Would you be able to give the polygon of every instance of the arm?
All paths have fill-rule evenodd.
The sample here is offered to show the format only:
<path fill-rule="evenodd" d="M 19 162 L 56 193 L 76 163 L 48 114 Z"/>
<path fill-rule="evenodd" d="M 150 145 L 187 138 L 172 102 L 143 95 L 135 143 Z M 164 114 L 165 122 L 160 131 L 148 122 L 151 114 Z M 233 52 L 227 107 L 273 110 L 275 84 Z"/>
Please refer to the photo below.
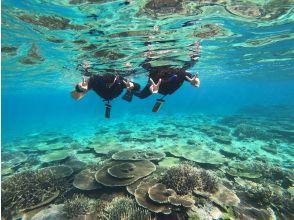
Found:
<path fill-rule="evenodd" d="M 186 81 L 190 82 L 190 84 L 194 86 L 199 88 L 200 86 L 200 79 L 198 77 L 198 73 L 195 74 L 195 76 L 192 76 L 192 74 L 186 72 L 185 79 Z"/>
<path fill-rule="evenodd" d="M 182 68 L 184 71 L 185 69 L 185 71 L 193 66 L 197 63 L 199 58 L 200 58 L 200 54 L 202 47 L 201 45 L 200 47 L 200 43 L 201 42 L 197 41 L 196 42 L 188 46 L 191 46 L 196 47 L 192 49 L 193 52 L 194 53 L 190 54 L 190 59 L 191 57 L 190 61 L 185 62 Z"/>
<path fill-rule="evenodd" d="M 139 65 L 143 67 L 141 68 L 143 68 L 148 71 L 151 71 L 152 67 L 150 63 L 151 60 L 152 62 L 152 59 L 150 58 L 146 58 L 144 62 L 141 64 Z"/>
<path fill-rule="evenodd" d="M 151 93 L 150 89 L 150 85 L 152 84 L 148 83 L 147 83 L 145 87 L 144 86 L 143 90 L 139 91 L 134 91 L 133 94 L 139 98 L 142 99 L 144 99 L 153 94 Z"/>

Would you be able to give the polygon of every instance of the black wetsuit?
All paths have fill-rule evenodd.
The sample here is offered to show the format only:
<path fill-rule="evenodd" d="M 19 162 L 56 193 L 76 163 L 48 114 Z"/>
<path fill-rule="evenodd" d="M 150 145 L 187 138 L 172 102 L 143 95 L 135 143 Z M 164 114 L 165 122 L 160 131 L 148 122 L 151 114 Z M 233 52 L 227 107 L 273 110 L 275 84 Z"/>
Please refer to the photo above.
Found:
<path fill-rule="evenodd" d="M 192 66 L 196 61 L 192 60 L 188 62 L 186 62 L 182 68 L 172 68 L 171 66 L 165 65 L 167 66 L 152 67 L 150 63 L 151 59 L 146 59 L 144 63 L 141 66 L 148 71 L 149 71 L 149 77 L 147 85 L 140 92 L 138 91 L 134 91 L 133 94 L 138 97 L 142 99 L 146 98 L 152 94 L 149 89 L 151 85 L 150 81 L 150 77 L 154 82 L 154 83 L 158 83 L 159 79 L 163 80 L 162 81 L 159 87 L 159 93 L 164 95 L 168 95 L 174 93 L 177 89 L 181 87 L 181 86 L 186 79 L 187 82 L 186 76 L 192 77 L 192 74 L 186 72 L 186 70 Z"/>
<path fill-rule="evenodd" d="M 89 91 L 91 89 L 96 92 L 97 95 L 101 97 L 106 101 L 109 101 L 117 97 L 122 93 L 124 88 L 126 88 L 126 86 L 123 81 L 123 77 L 119 76 L 117 76 L 117 78 L 114 83 L 115 76 L 117 75 L 111 74 L 105 74 L 101 75 L 92 75 L 89 79 L 88 83 L 88 87 Z M 138 91 L 140 89 L 140 85 L 136 83 L 134 83 L 134 91 Z"/>

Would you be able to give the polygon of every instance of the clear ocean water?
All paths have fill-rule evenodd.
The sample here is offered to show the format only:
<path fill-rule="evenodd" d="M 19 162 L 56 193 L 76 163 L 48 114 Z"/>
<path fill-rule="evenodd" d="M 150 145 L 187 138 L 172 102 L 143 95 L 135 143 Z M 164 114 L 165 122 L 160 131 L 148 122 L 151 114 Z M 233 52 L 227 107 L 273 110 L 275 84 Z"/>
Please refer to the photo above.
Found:
<path fill-rule="evenodd" d="M 42 219 L 33 215 L 44 210 L 73 201 L 75 194 L 112 204 L 112 199 L 123 195 L 131 198 L 134 206 L 149 212 L 148 217 L 136 217 L 141 219 L 293 219 L 294 139 L 294 86 L 293 1 L 261 0 L 257 1 L 201 0 L 143 0 L 126 2 L 122 1 L 84 0 L 2 0 L 2 43 L 1 47 L 2 87 L 1 143 L 2 193 L 2 219 L 11 219 L 17 216 L 26 219 Z M 172 208 L 169 214 L 159 214 L 139 204 L 122 188 L 105 188 L 84 191 L 72 184 L 81 170 L 91 167 L 98 172 L 115 152 L 129 149 L 159 151 L 165 154 L 165 158 L 154 162 L 159 176 L 175 165 L 188 163 L 196 169 L 203 169 L 216 177 L 239 198 L 239 203 L 232 205 L 207 198 L 200 204 L 198 193 L 192 193 L 195 201 L 192 208 Z M 164 104 L 157 114 L 151 111 L 156 99 L 162 96 L 155 94 L 143 100 L 134 97 L 130 104 L 119 97 L 112 101 L 111 119 L 104 119 L 104 103 L 93 91 L 78 102 L 71 98 L 70 93 L 81 79 L 81 73 L 76 68 L 78 64 L 89 63 L 94 74 L 105 74 L 107 69 L 115 69 L 144 87 L 148 79 L 148 73 L 139 65 L 145 60 L 147 51 L 153 51 L 155 59 L 154 66 L 167 65 L 181 67 L 189 58 L 192 48 L 191 44 L 199 40 L 202 47 L 201 56 L 197 64 L 189 69 L 192 74 L 198 72 L 201 83 L 200 88 L 195 88 L 186 82 L 174 94 L 166 96 Z M 28 189 L 19 197 L 24 199 L 13 200 L 9 192 L 13 178 L 24 178 L 19 175 L 28 172 L 38 172 L 41 168 L 64 165 L 73 170 L 73 174 L 62 178 L 67 184 L 65 193 L 43 204 L 44 200 L 27 202 Z M 98 217 L 98 211 L 89 210 L 70 217 L 60 216 L 56 219 L 90 218 L 90 213 L 94 219 L 137 219 L 120 215 L 113 217 Z M 83 162 L 83 167 L 75 169 L 69 165 L 76 161 Z"/>

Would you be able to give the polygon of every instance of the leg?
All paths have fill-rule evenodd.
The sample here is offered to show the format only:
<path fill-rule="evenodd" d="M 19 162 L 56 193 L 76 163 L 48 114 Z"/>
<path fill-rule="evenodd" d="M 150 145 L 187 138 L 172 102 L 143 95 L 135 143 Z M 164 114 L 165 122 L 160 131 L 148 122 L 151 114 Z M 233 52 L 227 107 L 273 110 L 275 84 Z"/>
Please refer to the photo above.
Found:
<path fill-rule="evenodd" d="M 138 91 L 134 91 L 133 94 L 139 98 L 142 99 L 146 98 L 152 94 L 149 89 L 150 88 L 150 84 L 148 82 L 147 85 L 142 89 L 144 90 Z"/>

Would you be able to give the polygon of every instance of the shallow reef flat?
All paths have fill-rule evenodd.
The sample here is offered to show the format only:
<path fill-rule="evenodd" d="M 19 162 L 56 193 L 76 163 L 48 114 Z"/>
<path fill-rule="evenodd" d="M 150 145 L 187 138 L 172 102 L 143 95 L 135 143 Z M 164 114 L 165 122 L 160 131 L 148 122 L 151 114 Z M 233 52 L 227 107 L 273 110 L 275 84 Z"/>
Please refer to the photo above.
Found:
<path fill-rule="evenodd" d="M 32 134 L 3 145 L 2 152 L 2 219 L 10 219 L 17 216 L 26 219 L 45 219 L 49 218 L 68 219 L 211 219 L 293 219 L 293 183 L 294 179 L 293 166 L 293 119 L 283 117 L 271 117 L 246 114 L 241 114 L 244 109 L 237 115 L 221 116 L 198 114 L 193 115 L 177 114 L 172 117 L 160 116 L 150 120 L 150 116 L 135 116 L 133 120 L 119 119 L 97 128 L 88 137 L 50 132 Z"/>

